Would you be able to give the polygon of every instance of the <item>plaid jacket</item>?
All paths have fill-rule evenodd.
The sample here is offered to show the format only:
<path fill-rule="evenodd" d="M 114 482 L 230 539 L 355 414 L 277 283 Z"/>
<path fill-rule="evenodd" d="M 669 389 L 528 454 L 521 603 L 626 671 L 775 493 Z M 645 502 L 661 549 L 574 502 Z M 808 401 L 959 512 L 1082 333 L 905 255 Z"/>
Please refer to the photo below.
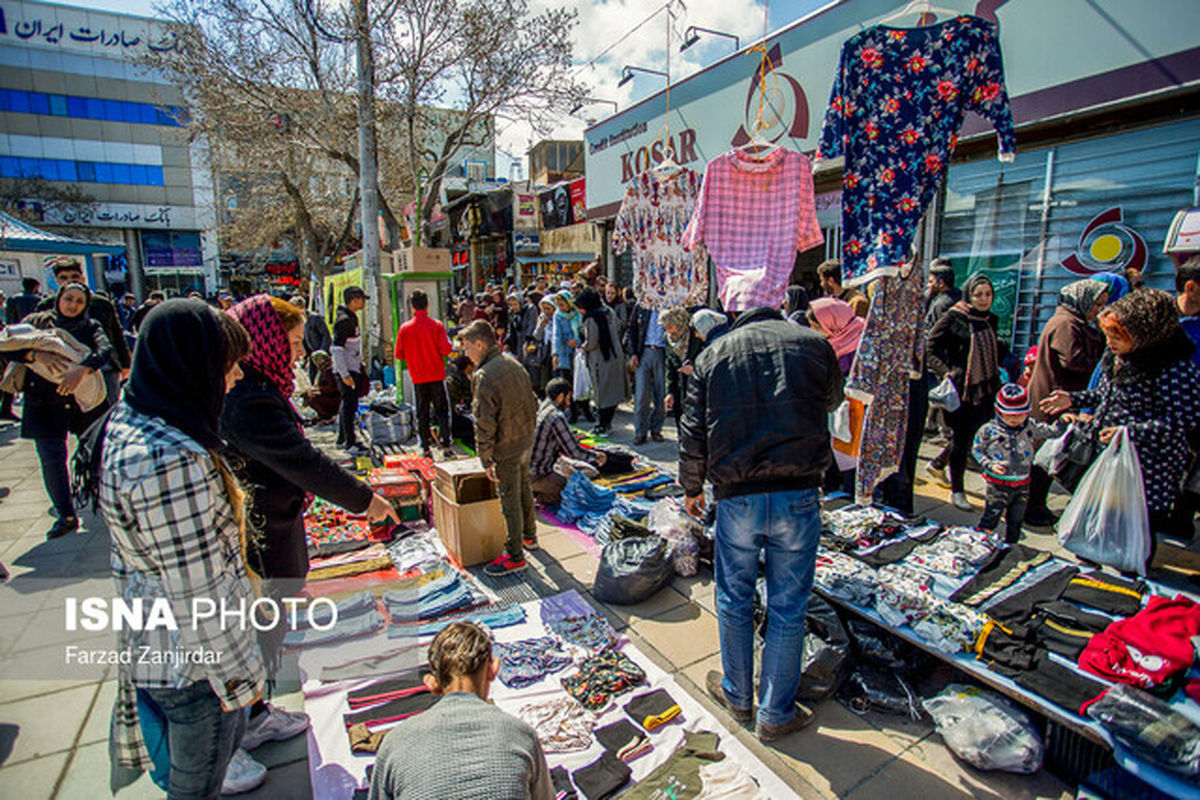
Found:
<path fill-rule="evenodd" d="M 595 452 L 582 447 L 571 433 L 566 417 L 549 399 L 544 399 L 539 406 L 530 466 L 530 474 L 534 480 L 551 473 L 558 458 L 561 455 L 595 464 L 598 460 Z"/>
<path fill-rule="evenodd" d="M 219 613 L 192 626 L 192 600 L 206 598 L 230 608 L 244 602 L 247 610 L 256 597 L 245 572 L 239 531 L 219 473 L 211 455 L 202 446 L 161 419 L 145 415 L 122 403 L 109 419 L 101 461 L 100 506 L 113 540 L 111 559 L 117 591 L 127 602 L 141 597 L 147 612 L 154 599 L 167 598 L 179 629 L 120 630 L 117 650 L 132 650 L 132 663 L 120 665 L 118 696 L 113 710 L 111 753 L 116 766 L 147 770 L 152 766 L 142 736 L 138 718 L 136 688 L 182 688 L 206 679 L 227 710 L 249 706 L 263 693 L 264 668 L 254 628 L 247 622 L 244 630 L 233 620 L 222 626 Z M 194 653 L 202 650 L 218 654 L 217 663 L 187 663 L 185 659 L 156 659 L 164 663 L 143 663 L 141 653 Z"/>

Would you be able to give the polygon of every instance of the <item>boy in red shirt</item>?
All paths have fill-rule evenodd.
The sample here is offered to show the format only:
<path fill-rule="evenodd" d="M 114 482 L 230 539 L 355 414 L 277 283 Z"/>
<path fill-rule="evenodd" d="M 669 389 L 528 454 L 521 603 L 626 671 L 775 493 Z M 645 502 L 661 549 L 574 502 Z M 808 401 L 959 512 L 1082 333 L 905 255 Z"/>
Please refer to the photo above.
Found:
<path fill-rule="evenodd" d="M 451 353 L 451 345 L 442 322 L 428 317 L 428 297 L 422 290 L 414 290 L 408 299 L 412 317 L 400 327 L 396 338 L 395 359 L 404 361 L 413 381 L 416 397 L 416 406 L 420 443 L 426 457 L 432 457 L 433 434 L 431 428 L 431 412 L 435 413 L 445 458 L 453 458 L 449 404 L 445 384 L 446 371 L 444 358 Z"/>

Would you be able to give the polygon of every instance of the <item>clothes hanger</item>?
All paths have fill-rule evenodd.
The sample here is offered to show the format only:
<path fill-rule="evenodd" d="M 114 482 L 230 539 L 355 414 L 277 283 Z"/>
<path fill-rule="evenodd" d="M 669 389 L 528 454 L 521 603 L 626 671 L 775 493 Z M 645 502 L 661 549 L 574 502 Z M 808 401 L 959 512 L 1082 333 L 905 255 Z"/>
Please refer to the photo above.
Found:
<path fill-rule="evenodd" d="M 935 16 L 941 15 L 949 18 L 960 16 L 963 12 L 933 5 L 927 0 L 915 0 L 899 11 L 880 20 L 877 24 L 883 24 L 918 12 L 923 17 L 926 13 Z"/>

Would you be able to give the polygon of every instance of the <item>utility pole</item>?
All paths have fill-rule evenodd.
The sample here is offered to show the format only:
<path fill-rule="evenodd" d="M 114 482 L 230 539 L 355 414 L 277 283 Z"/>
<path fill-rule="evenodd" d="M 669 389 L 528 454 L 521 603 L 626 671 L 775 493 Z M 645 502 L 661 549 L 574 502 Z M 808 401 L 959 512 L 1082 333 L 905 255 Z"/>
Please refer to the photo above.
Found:
<path fill-rule="evenodd" d="M 374 106 L 374 71 L 368 0 L 353 0 L 357 63 L 357 103 L 362 244 L 362 263 L 364 290 L 382 306 L 383 298 L 379 297 L 380 258 L 377 151 Z M 378 314 L 371 314 L 371 325 L 378 325 Z"/>

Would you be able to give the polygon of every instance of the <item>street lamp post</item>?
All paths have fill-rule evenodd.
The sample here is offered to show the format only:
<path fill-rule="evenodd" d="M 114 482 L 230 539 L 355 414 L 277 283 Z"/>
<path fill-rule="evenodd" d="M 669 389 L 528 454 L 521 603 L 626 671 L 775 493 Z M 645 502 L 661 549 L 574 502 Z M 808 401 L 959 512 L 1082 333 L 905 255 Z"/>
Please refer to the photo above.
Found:
<path fill-rule="evenodd" d="M 679 51 L 683 52 L 698 42 L 700 39 L 699 33 L 702 32 L 731 39 L 733 40 L 735 52 L 740 49 L 740 39 L 735 35 L 712 29 L 696 26 L 689 26 L 685 31 L 683 43 L 680 46 Z"/>
<path fill-rule="evenodd" d="M 622 71 L 622 77 L 616 86 L 621 87 L 632 81 L 634 77 L 633 72 L 639 72 L 661 76 L 669 80 L 669 76 L 667 72 L 637 66 L 625 65 Z"/>

